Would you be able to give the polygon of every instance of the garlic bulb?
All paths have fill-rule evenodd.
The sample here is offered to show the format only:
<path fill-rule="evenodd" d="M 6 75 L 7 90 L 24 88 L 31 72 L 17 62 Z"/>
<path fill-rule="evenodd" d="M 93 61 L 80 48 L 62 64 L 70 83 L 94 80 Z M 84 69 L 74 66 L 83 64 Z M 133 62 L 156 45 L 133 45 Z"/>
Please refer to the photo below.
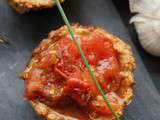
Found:
<path fill-rule="evenodd" d="M 160 56 L 160 0 L 129 0 L 130 4 L 130 8 L 131 12 L 136 13 L 138 14 L 131 18 L 130 22 L 134 24 L 138 34 L 140 42 L 143 48 L 149 53 L 156 56 Z"/>

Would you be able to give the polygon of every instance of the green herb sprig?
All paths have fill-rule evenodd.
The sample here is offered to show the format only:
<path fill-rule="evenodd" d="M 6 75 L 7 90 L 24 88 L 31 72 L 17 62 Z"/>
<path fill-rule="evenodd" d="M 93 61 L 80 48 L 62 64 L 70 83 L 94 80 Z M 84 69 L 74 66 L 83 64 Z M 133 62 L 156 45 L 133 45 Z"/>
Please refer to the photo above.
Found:
<path fill-rule="evenodd" d="M 76 38 L 77 37 L 75 37 L 70 24 L 67 18 L 61 5 L 59 1 L 60 0 L 55 0 L 56 4 L 63 19 L 67 27 L 67 29 L 73 40 L 75 45 L 76 45 L 76 46 L 83 61 L 93 81 L 98 90 L 102 96 L 107 106 L 113 115 L 116 119 L 116 120 L 120 120 L 118 115 L 112 108 L 108 99 L 106 98 L 104 93 L 101 87 L 100 86 L 100 85 L 96 79 L 96 78 L 90 67 L 90 66 L 86 58 L 85 57 L 83 52 Z"/>

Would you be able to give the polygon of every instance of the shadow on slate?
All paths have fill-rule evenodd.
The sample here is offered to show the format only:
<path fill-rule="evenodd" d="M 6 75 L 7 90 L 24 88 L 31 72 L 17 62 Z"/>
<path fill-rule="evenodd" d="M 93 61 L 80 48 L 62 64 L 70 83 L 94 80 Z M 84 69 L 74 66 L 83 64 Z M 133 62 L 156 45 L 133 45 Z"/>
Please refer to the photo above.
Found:
<path fill-rule="evenodd" d="M 32 49 L 39 43 L 41 39 L 47 37 L 48 32 L 59 27 L 64 24 L 60 16 L 56 7 L 49 10 L 45 10 L 37 12 L 31 12 L 26 14 L 20 15 L 14 12 L 7 4 L 6 0 L 0 0 L 0 33 L 5 33 L 10 39 L 10 44 L 6 45 L 0 45 L 0 116 L 1 120 L 37 120 L 41 119 L 37 117 L 31 108 L 23 99 L 23 81 L 20 81 L 18 77 L 19 72 L 22 71 L 25 65 L 28 61 L 31 54 Z M 137 64 L 137 68 L 135 72 L 135 78 L 136 82 L 135 91 L 135 97 L 133 101 L 125 110 L 125 115 L 121 120 L 159 120 L 160 116 L 160 97 L 147 72 L 128 34 L 111 0 L 98 0 L 93 2 L 93 0 L 86 0 L 83 3 L 82 0 L 67 0 L 63 5 L 63 6 L 70 21 L 74 22 L 78 22 L 84 25 L 92 25 L 99 26 L 116 35 L 123 39 L 132 46 L 136 60 Z"/>

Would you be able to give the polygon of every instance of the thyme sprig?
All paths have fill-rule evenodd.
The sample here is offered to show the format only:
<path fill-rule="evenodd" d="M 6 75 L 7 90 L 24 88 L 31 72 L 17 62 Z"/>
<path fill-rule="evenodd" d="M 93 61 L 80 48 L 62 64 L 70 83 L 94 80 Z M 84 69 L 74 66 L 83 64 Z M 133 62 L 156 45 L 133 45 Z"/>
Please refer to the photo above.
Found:
<path fill-rule="evenodd" d="M 116 119 L 116 120 L 120 120 L 118 115 L 112 108 L 109 101 L 106 97 L 102 89 L 95 76 L 92 70 L 91 69 L 89 64 L 86 58 L 85 57 L 83 52 L 75 36 L 74 35 L 73 31 L 69 22 L 61 5 L 59 1 L 60 0 L 55 0 L 56 4 L 63 19 L 63 20 L 67 27 L 67 29 L 73 40 L 75 45 L 76 45 L 76 46 L 83 61 L 93 81 L 98 90 L 102 96 L 107 106 L 113 115 Z"/>

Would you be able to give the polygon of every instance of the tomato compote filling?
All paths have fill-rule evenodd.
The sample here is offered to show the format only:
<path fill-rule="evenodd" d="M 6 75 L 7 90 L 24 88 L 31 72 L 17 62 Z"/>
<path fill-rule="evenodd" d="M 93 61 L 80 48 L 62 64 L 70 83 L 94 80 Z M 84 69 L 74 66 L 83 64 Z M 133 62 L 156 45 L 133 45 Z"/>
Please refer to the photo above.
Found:
<path fill-rule="evenodd" d="M 100 95 L 91 78 L 73 41 L 69 35 L 64 36 L 66 37 L 60 38 L 56 41 L 47 46 L 45 50 L 41 51 L 33 57 L 34 64 L 29 65 L 32 66 L 26 70 L 23 77 L 25 80 L 25 97 L 30 100 L 38 100 L 52 106 L 58 106 L 60 101 L 64 104 L 68 100 L 64 99 L 66 98 L 70 100 L 79 107 L 86 108 L 86 112 L 95 112 L 101 115 L 111 114 L 109 110 L 102 99 L 97 99 L 97 96 L 101 96 Z M 76 35 L 77 39 L 90 66 L 100 85 L 110 102 L 112 107 L 116 110 L 118 106 L 116 104 L 117 102 L 116 97 L 109 97 L 108 94 L 112 92 L 116 92 L 118 89 L 122 78 L 120 75 L 120 70 L 121 72 L 120 65 L 118 59 L 118 52 L 114 49 L 112 41 L 106 36 L 102 34 L 95 34 L 97 35 L 85 36 Z"/>

